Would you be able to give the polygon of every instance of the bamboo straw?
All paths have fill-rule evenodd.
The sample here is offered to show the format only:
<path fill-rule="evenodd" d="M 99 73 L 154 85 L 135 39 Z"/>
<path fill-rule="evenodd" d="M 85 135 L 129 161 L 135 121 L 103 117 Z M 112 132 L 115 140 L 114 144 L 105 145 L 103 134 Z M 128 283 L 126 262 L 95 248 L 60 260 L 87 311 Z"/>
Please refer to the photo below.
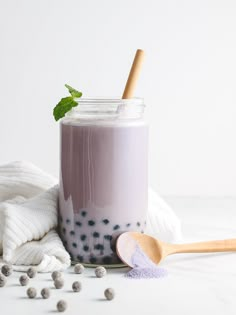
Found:
<path fill-rule="evenodd" d="M 135 58 L 134 58 L 132 66 L 126 84 L 123 94 L 122 99 L 125 99 L 132 98 L 134 94 L 134 92 L 138 78 L 139 78 L 140 73 L 144 58 L 144 51 L 140 49 L 139 48 L 136 52 Z"/>

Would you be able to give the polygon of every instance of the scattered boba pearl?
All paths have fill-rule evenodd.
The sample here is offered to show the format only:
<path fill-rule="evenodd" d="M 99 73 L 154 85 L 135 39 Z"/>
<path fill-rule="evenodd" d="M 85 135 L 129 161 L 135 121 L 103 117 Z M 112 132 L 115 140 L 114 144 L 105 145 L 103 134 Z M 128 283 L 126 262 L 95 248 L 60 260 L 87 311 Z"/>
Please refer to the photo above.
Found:
<path fill-rule="evenodd" d="M 57 307 L 58 312 L 64 312 L 67 308 L 67 302 L 64 300 L 60 300 L 59 302 L 58 300 Z"/>
<path fill-rule="evenodd" d="M 7 278 L 2 274 L 0 274 L 0 287 L 4 287 L 7 281 Z"/>
<path fill-rule="evenodd" d="M 78 281 L 74 281 L 76 282 L 73 282 L 72 287 L 73 291 L 76 292 L 80 292 L 82 288 L 82 284 Z"/>
<path fill-rule="evenodd" d="M 27 289 L 27 296 L 31 299 L 35 298 L 37 294 L 37 292 L 35 288 L 31 287 Z"/>
<path fill-rule="evenodd" d="M 36 268 L 32 267 L 31 267 L 27 270 L 27 274 L 29 278 L 34 278 L 35 277 L 37 273 Z"/>
<path fill-rule="evenodd" d="M 84 267 L 82 264 L 76 264 L 74 267 L 74 272 L 77 274 L 82 274 L 83 273 L 85 268 Z"/>
<path fill-rule="evenodd" d="M 43 288 L 41 291 L 41 295 L 43 299 L 48 299 L 50 296 L 50 289 L 48 288 Z"/>
<path fill-rule="evenodd" d="M 53 271 L 55 272 L 52 272 L 51 276 L 54 281 L 58 278 L 61 278 L 62 277 L 62 273 L 58 271 Z"/>
<path fill-rule="evenodd" d="M 29 277 L 26 275 L 21 275 L 19 279 L 19 281 L 21 285 L 22 286 L 26 286 L 27 285 L 29 281 Z"/>
<path fill-rule="evenodd" d="M 115 292 L 114 289 L 110 288 L 107 288 L 104 292 L 104 294 L 107 300 L 113 300 L 115 296 Z"/>
<path fill-rule="evenodd" d="M 64 280 L 61 278 L 56 278 L 54 282 L 54 285 L 56 289 L 61 289 L 64 285 Z"/>
<path fill-rule="evenodd" d="M 11 275 L 12 273 L 12 267 L 9 265 L 6 264 L 2 266 L 1 271 L 3 275 L 7 277 Z"/>
<path fill-rule="evenodd" d="M 101 278 L 105 276 L 107 272 L 106 273 L 106 269 L 102 266 L 99 266 L 95 268 L 95 274 L 97 278 Z"/>

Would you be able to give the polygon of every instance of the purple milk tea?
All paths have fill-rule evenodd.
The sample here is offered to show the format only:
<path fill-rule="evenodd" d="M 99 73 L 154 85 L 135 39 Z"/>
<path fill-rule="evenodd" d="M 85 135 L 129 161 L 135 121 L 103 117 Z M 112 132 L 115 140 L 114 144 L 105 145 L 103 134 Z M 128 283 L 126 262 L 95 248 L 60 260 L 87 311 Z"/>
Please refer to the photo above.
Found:
<path fill-rule="evenodd" d="M 125 231 L 136 231 L 143 232 L 145 228 L 148 197 L 148 127 L 143 118 L 143 99 L 119 100 L 85 100 L 81 99 L 77 108 L 63 119 L 61 123 L 61 159 L 59 200 L 60 216 L 60 231 L 63 241 L 73 260 L 90 264 L 116 264 L 120 262 L 114 250 L 114 243 L 117 235 Z"/>

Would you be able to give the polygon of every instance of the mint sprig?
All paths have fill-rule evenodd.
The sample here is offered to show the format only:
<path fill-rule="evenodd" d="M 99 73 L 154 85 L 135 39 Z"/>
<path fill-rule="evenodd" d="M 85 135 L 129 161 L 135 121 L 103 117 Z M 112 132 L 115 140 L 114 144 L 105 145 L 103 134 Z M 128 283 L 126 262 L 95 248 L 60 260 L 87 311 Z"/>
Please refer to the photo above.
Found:
<path fill-rule="evenodd" d="M 68 90 L 71 95 L 71 96 L 66 97 L 62 98 L 58 104 L 54 107 L 53 112 L 54 117 L 56 121 L 57 121 L 63 117 L 64 117 L 66 113 L 72 109 L 72 108 L 77 106 L 78 104 L 78 102 L 74 99 L 76 98 L 80 98 L 82 95 L 82 93 L 77 90 L 66 84 L 65 85 L 65 86 Z"/>

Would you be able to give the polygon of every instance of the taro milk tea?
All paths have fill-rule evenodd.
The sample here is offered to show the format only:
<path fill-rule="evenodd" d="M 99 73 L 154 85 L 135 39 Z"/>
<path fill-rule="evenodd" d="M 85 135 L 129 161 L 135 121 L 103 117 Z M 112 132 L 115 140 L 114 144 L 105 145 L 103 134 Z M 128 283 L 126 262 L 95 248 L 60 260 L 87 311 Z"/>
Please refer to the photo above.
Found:
<path fill-rule="evenodd" d="M 61 157 L 59 202 L 60 214 L 59 218 L 60 224 L 60 233 L 65 246 L 71 255 L 73 261 L 94 265 L 98 264 L 109 265 L 120 263 L 115 251 L 115 241 L 118 235 L 125 231 L 137 231 L 141 232 L 145 230 L 148 196 L 148 127 L 143 118 L 144 105 L 142 99 L 121 100 L 117 99 L 81 99 L 77 108 L 73 109 L 71 113 L 62 120 L 60 126 L 60 145 Z"/>

